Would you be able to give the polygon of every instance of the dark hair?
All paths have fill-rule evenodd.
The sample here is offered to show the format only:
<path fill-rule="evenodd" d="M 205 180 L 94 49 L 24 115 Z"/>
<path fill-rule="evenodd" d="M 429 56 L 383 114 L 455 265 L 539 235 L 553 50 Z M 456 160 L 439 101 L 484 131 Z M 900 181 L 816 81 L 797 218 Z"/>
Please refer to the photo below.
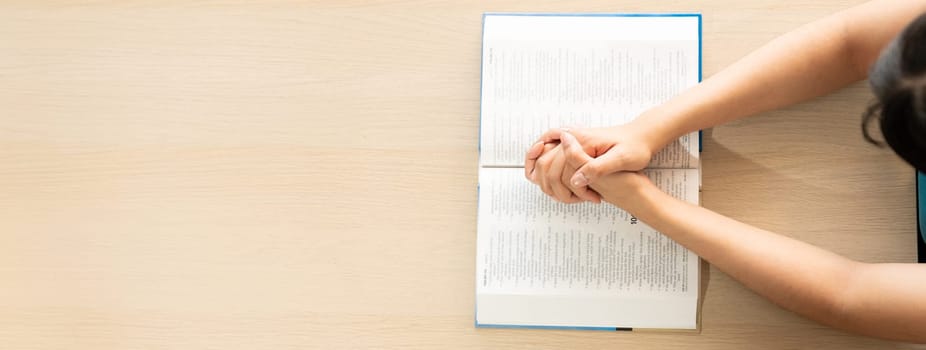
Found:
<path fill-rule="evenodd" d="M 885 142 L 902 158 L 918 170 L 926 172 L 926 14 L 922 14 L 906 27 L 901 34 L 884 49 L 870 71 L 869 82 L 878 100 L 869 107 L 863 116 L 862 129 L 865 139 L 875 144 L 882 145 L 882 143 L 873 139 L 867 130 L 870 122 L 875 119 L 879 120 L 880 129 Z"/>

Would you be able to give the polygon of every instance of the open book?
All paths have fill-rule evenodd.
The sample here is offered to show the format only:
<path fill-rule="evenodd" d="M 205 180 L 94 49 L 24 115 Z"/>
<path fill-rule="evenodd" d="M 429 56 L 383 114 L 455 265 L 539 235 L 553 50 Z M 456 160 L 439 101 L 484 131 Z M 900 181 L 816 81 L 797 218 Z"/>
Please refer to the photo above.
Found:
<path fill-rule="evenodd" d="M 620 209 L 606 203 L 561 204 L 546 196 L 539 188 L 524 178 L 523 161 L 527 149 L 546 129 L 569 125 L 588 127 L 611 126 L 628 122 L 645 110 L 668 99 L 700 81 L 700 14 L 659 15 L 485 14 L 483 27 L 481 124 L 477 238 L 476 325 L 482 327 L 521 327 L 623 330 L 646 328 L 671 329 L 694 329 L 698 328 L 699 257 Z M 654 157 L 646 173 L 664 192 L 697 205 L 700 181 L 698 132 L 677 139 Z"/>

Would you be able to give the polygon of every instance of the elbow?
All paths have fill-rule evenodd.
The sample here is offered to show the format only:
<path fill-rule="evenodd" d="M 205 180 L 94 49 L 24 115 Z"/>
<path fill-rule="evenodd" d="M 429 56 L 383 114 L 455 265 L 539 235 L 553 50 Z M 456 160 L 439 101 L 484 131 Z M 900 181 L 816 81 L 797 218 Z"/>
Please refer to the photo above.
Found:
<path fill-rule="evenodd" d="M 838 32 L 839 57 L 844 57 L 850 66 L 848 67 L 853 77 L 853 80 L 861 80 L 867 77 L 870 68 L 880 51 L 877 52 L 872 55 L 871 50 L 866 48 L 859 35 L 853 32 L 854 26 L 850 24 L 844 15 L 837 20 Z"/>
<path fill-rule="evenodd" d="M 845 260 L 836 268 L 828 290 L 824 295 L 817 320 L 822 323 L 835 328 L 858 332 L 859 314 L 864 298 L 859 297 L 862 293 L 864 280 L 863 275 L 869 264 L 849 260 Z"/>
<path fill-rule="evenodd" d="M 836 326 L 845 326 L 851 324 L 859 301 L 858 295 L 859 293 L 860 275 L 868 264 L 852 261 L 848 261 L 844 270 L 844 283 L 840 283 L 832 300 L 831 317 Z"/>
<path fill-rule="evenodd" d="M 891 275 L 890 271 L 885 271 L 884 264 L 871 264 L 848 261 L 846 269 L 846 276 L 840 292 L 835 293 L 828 314 L 821 321 L 829 326 L 862 335 L 888 340 L 921 343 L 926 343 L 923 322 L 926 318 L 922 316 L 923 304 L 918 304 L 910 301 L 919 298 L 907 292 L 904 287 L 888 286 L 890 281 L 897 281 L 899 275 Z"/>
<path fill-rule="evenodd" d="M 895 302 L 892 297 L 875 291 L 879 282 L 878 264 L 870 264 L 851 261 L 847 264 L 845 283 L 840 283 L 841 291 L 835 294 L 832 305 L 824 323 L 832 327 L 858 334 L 889 340 L 922 343 L 926 343 L 926 336 L 920 331 L 924 328 L 909 325 L 903 326 L 903 316 L 899 316 L 894 310 L 885 310 L 883 306 Z"/>

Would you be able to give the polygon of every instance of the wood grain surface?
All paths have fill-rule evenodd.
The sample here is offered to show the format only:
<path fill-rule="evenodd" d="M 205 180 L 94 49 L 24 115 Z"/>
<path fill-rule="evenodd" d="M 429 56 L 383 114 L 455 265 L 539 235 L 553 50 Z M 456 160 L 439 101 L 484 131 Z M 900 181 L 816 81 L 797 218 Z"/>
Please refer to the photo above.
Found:
<path fill-rule="evenodd" d="M 212 1 L 0 1 L 0 349 L 451 349 L 490 348 L 523 349 L 886 349 L 915 347 L 851 335 L 815 324 L 774 306 L 715 269 L 709 275 L 700 334 L 474 329 L 473 320 L 481 14 L 488 11 L 574 12 L 701 12 L 704 16 L 704 70 L 706 78 L 776 36 L 860 0 L 548 1 Z M 889 151 L 865 144 L 859 130 L 860 113 L 872 97 L 863 82 L 825 98 L 707 130 L 704 137 L 702 205 L 721 213 L 868 262 L 915 262 L 913 171 Z"/>

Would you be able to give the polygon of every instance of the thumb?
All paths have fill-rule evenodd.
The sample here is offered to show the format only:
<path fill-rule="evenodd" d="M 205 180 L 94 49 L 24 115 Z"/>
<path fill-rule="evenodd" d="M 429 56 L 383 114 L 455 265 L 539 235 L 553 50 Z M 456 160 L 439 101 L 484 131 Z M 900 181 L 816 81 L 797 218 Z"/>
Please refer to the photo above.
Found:
<path fill-rule="evenodd" d="M 595 159 L 585 153 L 582 147 L 573 135 L 568 132 L 563 132 L 560 139 L 566 159 L 567 164 L 577 169 L 581 168 L 589 162 Z"/>
<path fill-rule="evenodd" d="M 582 167 L 577 167 L 576 173 L 570 181 L 578 186 L 586 186 L 592 183 L 601 177 L 620 171 L 625 170 L 626 166 L 625 154 L 619 145 L 610 149 L 605 153 L 584 163 Z"/>
<path fill-rule="evenodd" d="M 594 159 L 587 154 L 573 135 L 565 131 L 561 137 L 561 143 L 566 163 L 573 169 L 578 169 Z M 574 194 L 581 199 L 596 203 L 600 203 L 601 199 L 599 194 L 585 185 L 580 185 L 576 180 L 575 174 L 569 181 L 572 184 L 571 189 Z"/>

